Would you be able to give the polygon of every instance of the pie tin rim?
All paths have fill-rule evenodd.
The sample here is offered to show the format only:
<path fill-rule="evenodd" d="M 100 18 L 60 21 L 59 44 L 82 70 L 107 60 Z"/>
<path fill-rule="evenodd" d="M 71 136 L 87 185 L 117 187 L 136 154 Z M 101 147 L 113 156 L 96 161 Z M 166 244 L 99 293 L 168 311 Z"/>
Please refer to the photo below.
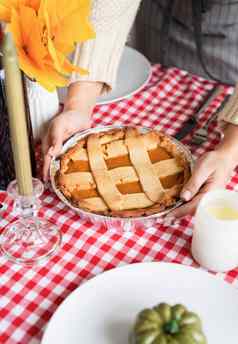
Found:
<path fill-rule="evenodd" d="M 78 214 L 85 217 L 89 217 L 93 222 L 100 221 L 104 221 L 108 222 L 121 220 L 125 222 L 132 221 L 144 221 L 148 219 L 153 219 L 160 218 L 166 215 L 170 212 L 183 204 L 183 200 L 178 200 L 174 205 L 162 211 L 148 216 L 130 217 L 109 216 L 93 213 L 74 206 L 70 202 L 64 195 L 57 186 L 55 180 L 55 176 L 59 169 L 59 160 L 56 156 L 51 160 L 50 169 L 50 179 L 52 188 L 54 192 L 63 203 L 73 210 Z M 155 130 L 163 134 L 171 139 L 171 140 L 186 157 L 190 165 L 190 169 L 192 172 L 194 165 L 194 160 L 192 155 L 188 147 L 183 144 L 179 141 L 173 137 L 169 135 L 164 133 L 156 128 L 151 128 L 143 126 L 131 125 L 112 125 L 108 126 L 99 126 L 91 128 L 81 131 L 77 133 L 71 137 L 64 143 L 61 151 L 59 155 L 64 154 L 68 149 L 72 147 L 80 140 L 90 135 L 91 134 L 113 130 L 130 128 L 134 128 L 138 129 L 141 133 L 149 131 Z"/>

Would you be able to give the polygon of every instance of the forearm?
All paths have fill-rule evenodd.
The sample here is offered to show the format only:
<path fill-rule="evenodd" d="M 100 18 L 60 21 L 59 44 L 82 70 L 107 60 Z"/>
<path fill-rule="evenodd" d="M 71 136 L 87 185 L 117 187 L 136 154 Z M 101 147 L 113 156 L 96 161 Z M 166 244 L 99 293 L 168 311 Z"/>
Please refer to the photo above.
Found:
<path fill-rule="evenodd" d="M 74 72 L 71 77 L 70 82 L 81 81 L 81 80 L 103 82 L 106 86 L 104 90 L 109 90 L 113 88 L 115 84 L 119 62 L 121 57 L 128 33 L 132 25 L 141 0 L 92 0 L 93 7 L 92 10 L 91 21 L 95 30 L 96 38 L 77 45 L 74 57 L 74 64 L 88 70 L 89 74 L 83 76 Z"/>
<path fill-rule="evenodd" d="M 80 113 L 80 115 L 90 116 L 92 112 L 95 105 L 96 105 L 97 97 L 101 94 L 103 87 L 103 83 L 97 82 L 92 82 L 80 81 L 72 83 L 68 88 L 68 91 L 64 106 L 65 111 L 71 110 L 75 110 Z"/>
<path fill-rule="evenodd" d="M 231 167 L 231 168 L 235 168 L 238 164 L 238 125 L 231 124 L 227 124 L 227 125 L 224 131 L 224 136 L 222 142 L 217 146 L 216 151 L 218 151 L 221 155 L 223 157 L 227 160 Z"/>

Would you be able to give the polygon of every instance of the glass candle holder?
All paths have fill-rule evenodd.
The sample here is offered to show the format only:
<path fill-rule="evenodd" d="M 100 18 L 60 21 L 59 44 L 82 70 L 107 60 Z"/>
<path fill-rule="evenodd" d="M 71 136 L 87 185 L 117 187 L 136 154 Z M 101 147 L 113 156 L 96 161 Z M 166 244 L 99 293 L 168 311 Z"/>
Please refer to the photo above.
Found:
<path fill-rule="evenodd" d="M 199 205 L 195 217 L 194 230 L 191 249 L 194 259 L 203 267 L 215 272 L 225 272 L 237 267 L 238 265 L 238 193 L 233 191 L 225 190 L 216 190 L 208 193 L 204 196 Z"/>
<path fill-rule="evenodd" d="M 18 193 L 18 187 L 16 181 L 11 182 L 8 187 L 7 191 L 10 197 L 14 199 L 14 213 L 17 217 L 17 219 L 8 225 L 5 228 L 1 235 L 1 250 L 11 261 L 22 264 L 28 265 L 32 265 L 53 255 L 59 247 L 61 242 L 61 234 L 58 228 L 54 224 L 39 216 L 40 202 L 40 197 L 43 192 L 43 185 L 39 179 L 33 179 L 33 189 L 34 191 L 32 196 L 23 196 Z"/>

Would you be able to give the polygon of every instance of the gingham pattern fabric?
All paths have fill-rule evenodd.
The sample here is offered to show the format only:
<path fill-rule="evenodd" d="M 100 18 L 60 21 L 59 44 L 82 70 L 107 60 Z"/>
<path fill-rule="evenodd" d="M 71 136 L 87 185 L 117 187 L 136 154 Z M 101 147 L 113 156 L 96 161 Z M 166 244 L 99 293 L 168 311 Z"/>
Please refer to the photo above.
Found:
<path fill-rule="evenodd" d="M 42 198 L 42 215 L 60 227 L 63 235 L 63 241 L 61 249 L 54 257 L 38 266 L 31 268 L 22 267 L 9 262 L 5 257 L 0 256 L 0 344 L 39 344 L 42 336 L 45 326 L 60 303 L 78 286 L 90 278 L 106 270 L 119 266 L 136 262 L 157 261 L 173 262 L 198 267 L 193 260 L 190 253 L 190 247 L 192 231 L 192 219 L 188 217 L 184 218 L 177 224 L 173 226 L 168 226 L 161 224 L 145 229 L 141 228 L 133 232 L 124 232 L 121 228 L 109 230 L 99 225 L 83 220 L 60 201 L 48 187 Z M 151 127 L 156 127 L 171 135 L 175 134 L 203 100 L 206 93 L 212 88 L 214 84 L 175 68 L 164 70 L 157 64 L 153 69 L 153 75 L 144 90 L 127 100 L 112 104 L 100 106 L 95 109 L 94 120 L 94 125 L 123 124 L 136 124 Z M 190 147 L 196 158 L 205 152 L 214 148 L 219 139 L 217 123 L 211 123 L 210 128 L 209 140 L 198 148 Z M 1 215 L 0 225 L 1 231 L 6 224 L 13 220 L 12 210 L 12 202 L 7 198 L 5 193 L 0 193 L 0 200 L 4 205 Z M 199 118 L 200 125 L 217 109 L 223 97 L 232 90 L 224 86 L 224 91 Z M 226 274 L 217 274 L 218 278 L 224 279 L 238 287 L 238 268 Z M 227 186 L 231 189 L 238 189 L 238 174 L 234 172 L 232 179 Z M 183 142 L 189 145 L 189 137 Z"/>

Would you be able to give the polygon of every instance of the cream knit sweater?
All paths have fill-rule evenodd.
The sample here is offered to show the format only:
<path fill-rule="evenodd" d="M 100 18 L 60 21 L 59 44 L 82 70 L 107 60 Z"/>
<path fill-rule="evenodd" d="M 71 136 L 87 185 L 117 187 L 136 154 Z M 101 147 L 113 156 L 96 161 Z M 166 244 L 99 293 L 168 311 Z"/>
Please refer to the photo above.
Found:
<path fill-rule="evenodd" d="M 77 45 L 74 57 L 74 63 L 79 66 L 88 70 L 90 75 L 82 76 L 76 73 L 72 74 L 70 82 L 73 82 L 82 80 L 103 82 L 112 89 L 115 83 L 119 63 L 127 37 L 129 31 L 135 18 L 141 0 L 92 0 L 92 10 L 91 21 L 94 27 L 96 34 L 96 39 L 91 40 L 81 45 Z"/>

